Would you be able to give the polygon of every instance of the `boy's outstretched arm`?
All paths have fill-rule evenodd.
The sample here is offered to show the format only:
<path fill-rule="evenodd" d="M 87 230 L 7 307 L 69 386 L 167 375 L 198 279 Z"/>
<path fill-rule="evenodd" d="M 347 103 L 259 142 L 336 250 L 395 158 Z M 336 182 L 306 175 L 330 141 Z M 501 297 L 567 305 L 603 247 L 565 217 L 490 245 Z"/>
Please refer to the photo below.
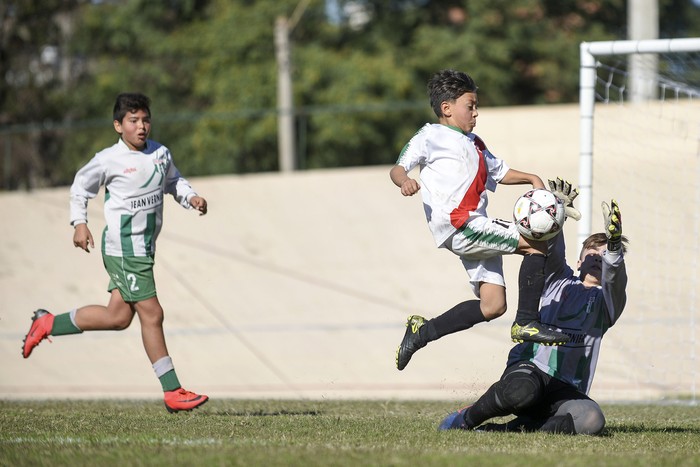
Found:
<path fill-rule="evenodd" d="M 531 184 L 534 189 L 541 189 L 546 188 L 541 178 L 534 174 L 523 172 L 513 169 L 509 169 L 499 183 L 506 185 L 512 185 Z"/>
<path fill-rule="evenodd" d="M 390 171 L 390 178 L 395 185 L 401 189 L 402 196 L 412 196 L 420 190 L 420 184 L 416 180 L 409 177 L 403 166 L 395 165 Z"/>

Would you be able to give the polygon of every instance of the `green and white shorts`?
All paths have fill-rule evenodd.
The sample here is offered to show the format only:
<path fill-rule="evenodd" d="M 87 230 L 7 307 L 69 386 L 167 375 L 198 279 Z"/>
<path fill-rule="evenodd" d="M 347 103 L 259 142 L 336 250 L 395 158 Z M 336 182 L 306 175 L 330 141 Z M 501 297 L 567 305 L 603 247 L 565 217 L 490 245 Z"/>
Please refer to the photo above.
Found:
<path fill-rule="evenodd" d="M 118 257 L 103 255 L 103 260 L 104 266 L 110 278 L 108 289 L 109 293 L 116 288 L 120 293 L 125 302 L 138 302 L 157 296 L 153 271 L 154 261 L 154 257 L 150 256 L 142 257 Z"/>
<path fill-rule="evenodd" d="M 505 286 L 503 267 L 503 255 L 514 253 L 517 248 L 520 236 L 514 223 L 502 220 L 479 216 L 470 219 L 467 224 L 448 239 L 443 246 L 459 256 L 470 278 L 470 285 L 476 296 L 480 298 L 479 289 L 479 283 L 484 282 Z"/>

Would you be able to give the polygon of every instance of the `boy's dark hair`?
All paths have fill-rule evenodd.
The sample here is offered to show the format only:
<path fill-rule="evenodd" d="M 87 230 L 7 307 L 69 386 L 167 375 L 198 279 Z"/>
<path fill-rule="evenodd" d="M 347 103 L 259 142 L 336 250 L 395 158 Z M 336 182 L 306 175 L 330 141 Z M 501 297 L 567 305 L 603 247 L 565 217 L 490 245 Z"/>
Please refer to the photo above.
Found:
<path fill-rule="evenodd" d="M 430 104 L 434 112 L 438 118 L 442 117 L 441 103 L 447 101 L 454 101 L 464 94 L 470 92 L 477 92 L 478 88 L 472 78 L 467 74 L 463 72 L 448 69 L 437 72 L 428 82 L 428 92 L 430 99 Z"/>
<path fill-rule="evenodd" d="M 586 238 L 583 242 L 579 257 L 580 258 L 582 253 L 587 249 L 592 248 L 597 248 L 603 245 L 606 245 L 608 240 L 605 233 L 595 233 Z M 621 248 L 623 255 L 626 251 L 629 242 L 627 237 L 623 235 L 622 238 L 622 244 Z"/>
<path fill-rule="evenodd" d="M 113 119 L 117 121 L 121 122 L 128 112 L 135 112 L 138 110 L 144 110 L 149 116 L 151 115 L 150 108 L 150 99 L 146 96 L 140 93 L 122 93 L 117 96 L 113 111 Z"/>

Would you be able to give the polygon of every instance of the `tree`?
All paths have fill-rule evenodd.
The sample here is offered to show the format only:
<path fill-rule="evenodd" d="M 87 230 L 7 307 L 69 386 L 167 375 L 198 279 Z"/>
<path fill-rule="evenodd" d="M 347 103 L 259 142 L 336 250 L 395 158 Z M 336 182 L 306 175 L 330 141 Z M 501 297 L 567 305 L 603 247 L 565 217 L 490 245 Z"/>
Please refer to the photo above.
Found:
<path fill-rule="evenodd" d="M 54 153 L 59 136 L 43 122 L 59 121 L 62 117 L 61 96 L 63 76 L 71 71 L 60 67 L 61 53 L 60 45 L 68 33 L 67 24 L 78 2 L 51 0 L 39 1 L 24 0 L 0 2 L 0 18 L 2 25 L 0 36 L 0 69 L 4 72 L 0 84 L 0 127 L 14 125 L 19 127 L 15 134 L 2 131 L 3 149 L 10 152 L 3 156 L 9 161 L 11 156 L 10 172 L 3 174 L 4 184 L 9 188 L 41 186 L 54 180 L 55 159 L 44 157 L 44 153 Z"/>
<path fill-rule="evenodd" d="M 188 175 L 277 171 L 277 76 L 273 32 L 276 17 L 290 15 L 300 0 L 170 0 L 164 3 L 145 0 L 60 1 L 10 0 L 0 4 L 3 26 L 0 35 L 0 66 L 6 70 L 0 85 L 0 138 L 9 139 L 14 170 L 10 187 L 70 183 L 76 169 L 96 152 L 117 139 L 111 127 L 111 105 L 118 92 L 138 89 L 153 98 L 153 137 L 171 148 L 179 168 Z M 479 84 L 481 106 L 577 102 L 579 42 L 626 38 L 626 0 L 312 0 L 292 35 L 293 87 L 301 168 L 311 168 L 393 163 L 406 140 L 425 122 L 435 120 L 427 103 L 426 82 L 435 71 L 447 67 L 468 71 Z M 700 35 L 700 9 L 689 0 L 659 0 L 662 37 Z M 21 178 L 20 167 L 27 167 Z"/>

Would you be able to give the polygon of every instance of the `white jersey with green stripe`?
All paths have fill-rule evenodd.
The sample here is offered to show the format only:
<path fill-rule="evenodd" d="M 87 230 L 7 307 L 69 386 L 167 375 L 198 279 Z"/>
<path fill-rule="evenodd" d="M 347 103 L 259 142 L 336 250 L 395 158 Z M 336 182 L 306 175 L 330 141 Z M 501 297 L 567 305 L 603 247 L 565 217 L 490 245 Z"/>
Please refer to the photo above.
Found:
<path fill-rule="evenodd" d="M 466 134 L 457 128 L 440 124 L 427 123 L 416 133 L 403 149 L 396 163 L 409 173 L 416 165 L 420 167 L 421 194 L 428 224 L 437 246 L 443 246 L 445 240 L 466 224 L 471 216 L 485 216 L 488 203 L 487 191 L 495 191 L 497 185 L 509 169 L 505 162 L 491 154 L 483 141 L 473 133 Z"/>
<path fill-rule="evenodd" d="M 101 186 L 105 186 L 104 214 L 106 223 L 102 239 L 102 252 L 108 256 L 129 257 L 154 255 L 155 243 L 161 228 L 164 194 L 171 194 L 184 208 L 191 208 L 189 201 L 196 194 L 187 180 L 182 177 L 174 164 L 168 148 L 154 141 L 148 140 L 143 151 L 132 151 L 120 138 L 116 144 L 99 152 L 83 167 L 77 172 L 70 190 L 70 213 L 72 225 L 87 222 L 87 201 L 96 197 Z"/>
<path fill-rule="evenodd" d="M 565 262 L 565 249 L 563 235 L 559 235 L 549 242 L 549 254 L 546 264 L 546 282 L 540 304 L 540 312 L 541 322 L 552 325 L 570 336 L 570 342 L 562 346 L 546 346 L 533 343 L 518 344 L 510 352 L 507 365 L 524 360 L 531 361 L 548 374 L 577 388 L 588 395 L 596 367 L 603 335 L 614 325 L 620 316 L 626 303 L 626 293 L 627 275 L 623 254 L 606 251 L 602 256 L 601 287 L 586 287 Z"/>

